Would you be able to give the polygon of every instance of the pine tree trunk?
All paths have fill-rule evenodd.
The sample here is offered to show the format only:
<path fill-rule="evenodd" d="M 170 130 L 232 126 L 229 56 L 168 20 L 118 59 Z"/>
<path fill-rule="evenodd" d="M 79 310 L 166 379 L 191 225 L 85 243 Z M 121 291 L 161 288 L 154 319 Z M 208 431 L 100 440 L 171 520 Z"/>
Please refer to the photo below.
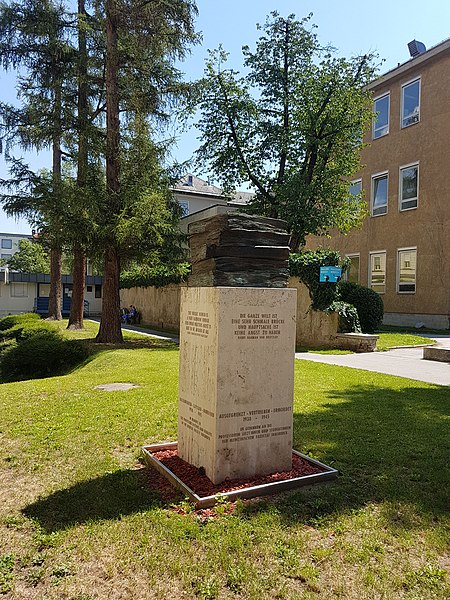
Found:
<path fill-rule="evenodd" d="M 115 0 L 106 0 L 106 110 L 107 114 L 106 153 L 106 181 L 109 209 L 112 217 L 120 213 L 120 162 L 119 158 L 120 148 L 119 93 L 119 86 L 118 19 L 117 8 Z M 120 301 L 119 290 L 120 258 L 116 248 L 111 241 L 105 252 L 105 262 L 101 321 L 99 331 L 96 338 L 96 342 L 119 343 L 123 342 L 120 319 Z"/>
<path fill-rule="evenodd" d="M 117 215 L 120 210 L 120 131 L 119 108 L 119 66 L 117 9 L 115 0 L 106 0 L 106 32 L 107 36 L 106 61 L 106 109 L 107 113 L 106 154 L 106 182 L 109 206 L 113 215 Z"/>
<path fill-rule="evenodd" d="M 50 291 L 49 296 L 48 319 L 55 320 L 62 320 L 62 284 L 61 280 L 62 272 L 62 254 L 60 249 L 52 248 L 50 254 Z"/>
<path fill-rule="evenodd" d="M 105 257 L 105 263 L 103 281 L 103 290 L 102 313 L 99 331 L 96 338 L 96 342 L 107 343 L 122 343 L 123 339 L 120 320 L 120 299 L 119 288 L 120 260 L 116 249 L 112 246 L 106 250 Z"/>
<path fill-rule="evenodd" d="M 80 198 L 83 198 L 86 184 L 88 161 L 88 142 L 87 138 L 88 118 L 87 62 L 87 47 L 85 25 L 86 12 L 85 7 L 85 0 L 78 0 L 78 49 L 79 53 L 78 72 L 78 148 L 77 171 L 77 186 L 80 191 Z M 75 245 L 73 252 L 73 283 L 71 307 L 68 325 L 69 329 L 83 329 L 85 276 L 86 272 L 86 258 L 84 250 L 80 245 Z"/>
<path fill-rule="evenodd" d="M 74 248 L 73 277 L 73 283 L 71 305 L 69 320 L 68 325 L 68 329 L 83 329 L 84 325 L 83 319 L 84 307 L 84 292 L 85 286 L 86 258 L 83 249 L 79 247 Z"/>
<path fill-rule="evenodd" d="M 53 222 L 53 228 L 52 235 L 54 239 L 53 245 L 50 256 L 50 286 L 48 318 L 54 320 L 62 320 L 62 284 L 61 280 L 62 270 L 62 250 L 60 245 L 61 233 L 58 217 Z M 52 177 L 53 191 L 55 202 L 55 207 L 61 200 L 61 164 L 62 160 L 61 145 L 61 112 L 62 108 L 61 83 L 58 70 L 55 66 L 55 73 L 53 119 L 52 150 Z"/>

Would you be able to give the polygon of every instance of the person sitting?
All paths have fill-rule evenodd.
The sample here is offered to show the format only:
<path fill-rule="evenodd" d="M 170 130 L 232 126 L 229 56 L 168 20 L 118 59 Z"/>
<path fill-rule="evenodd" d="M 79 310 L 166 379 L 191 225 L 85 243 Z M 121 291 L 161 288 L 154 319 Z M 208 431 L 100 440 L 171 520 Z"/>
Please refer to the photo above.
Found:
<path fill-rule="evenodd" d="M 133 324 L 140 323 L 140 315 L 135 306 L 134 305 L 130 305 L 129 310 L 129 318 L 128 323 Z"/>

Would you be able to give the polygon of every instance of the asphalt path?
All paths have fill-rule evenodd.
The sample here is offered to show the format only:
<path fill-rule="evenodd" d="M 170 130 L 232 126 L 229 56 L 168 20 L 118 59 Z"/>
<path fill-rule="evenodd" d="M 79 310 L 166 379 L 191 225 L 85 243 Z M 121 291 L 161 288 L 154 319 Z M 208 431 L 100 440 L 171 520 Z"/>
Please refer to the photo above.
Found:
<path fill-rule="evenodd" d="M 439 362 L 423 359 L 423 347 L 402 347 L 383 352 L 357 353 L 341 355 L 323 354 L 316 354 L 312 352 L 295 353 L 295 359 L 304 360 L 382 373 L 445 386 L 450 386 L 450 363 Z M 179 342 L 178 335 L 142 328 L 132 325 L 123 325 L 121 329 L 132 331 L 149 336 Z M 435 339 L 438 347 L 450 348 L 450 336 L 445 334 L 439 335 L 420 334 L 424 337 Z"/>
<path fill-rule="evenodd" d="M 342 355 L 303 353 L 296 353 L 295 358 L 301 360 L 306 360 L 388 374 L 439 385 L 450 386 L 450 363 L 446 363 L 423 359 L 423 347 L 402 347 L 383 352 L 357 353 Z M 450 348 L 450 336 L 444 335 L 429 335 L 419 334 L 436 340 L 438 347 Z"/>

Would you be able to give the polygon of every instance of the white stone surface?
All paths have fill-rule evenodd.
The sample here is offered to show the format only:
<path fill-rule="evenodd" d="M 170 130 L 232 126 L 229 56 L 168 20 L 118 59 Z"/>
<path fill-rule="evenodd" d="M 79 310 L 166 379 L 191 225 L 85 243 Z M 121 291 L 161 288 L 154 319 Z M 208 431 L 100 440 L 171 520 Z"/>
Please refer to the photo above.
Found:
<path fill-rule="evenodd" d="M 140 387 L 140 386 L 135 384 L 129 383 L 110 383 L 108 384 L 104 384 L 95 386 L 95 389 L 97 389 L 110 392 L 111 391 L 128 391 L 128 390 Z"/>
<path fill-rule="evenodd" d="M 178 444 L 179 455 L 188 462 L 204 469 L 209 478 L 215 483 L 231 478 L 246 477 L 291 469 L 292 456 L 292 419 L 295 336 L 296 290 L 260 288 L 206 287 L 207 288 L 183 288 L 181 302 Z"/>

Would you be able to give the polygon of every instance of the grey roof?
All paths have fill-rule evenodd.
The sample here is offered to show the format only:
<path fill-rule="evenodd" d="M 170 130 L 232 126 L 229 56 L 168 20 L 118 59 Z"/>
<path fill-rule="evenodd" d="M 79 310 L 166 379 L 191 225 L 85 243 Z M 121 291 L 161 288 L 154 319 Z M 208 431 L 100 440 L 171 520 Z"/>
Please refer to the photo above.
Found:
<path fill-rule="evenodd" d="M 173 189 L 177 192 L 189 193 L 194 194 L 203 194 L 219 196 L 223 196 L 223 190 L 216 186 L 212 185 L 208 182 L 197 177 L 195 175 L 187 174 L 180 179 L 175 185 Z"/>
<path fill-rule="evenodd" d="M 17 238 L 32 239 L 32 234 L 30 233 L 26 234 L 18 233 L 0 232 L 0 237 L 15 238 Z"/>
<path fill-rule="evenodd" d="M 254 197 L 254 193 L 250 192 L 239 191 L 235 191 L 232 196 L 230 203 L 233 204 L 245 205 L 249 203 L 253 198 Z"/>
<path fill-rule="evenodd" d="M 46 274 L 40 273 L 39 274 L 22 272 L 9 271 L 9 281 L 12 282 L 41 283 L 50 283 L 50 274 Z M 86 285 L 103 284 L 103 276 L 92 276 L 86 275 Z M 61 275 L 61 282 L 64 284 L 69 284 L 73 283 L 73 275 Z"/>
<path fill-rule="evenodd" d="M 198 195 L 214 196 L 225 200 L 226 199 L 223 189 L 212 184 L 192 174 L 186 174 L 177 182 L 173 188 L 174 192 L 178 193 Z M 238 191 L 233 192 L 229 201 L 233 204 L 237 204 L 242 205 L 246 204 L 250 201 L 254 194 L 250 192 Z"/>

